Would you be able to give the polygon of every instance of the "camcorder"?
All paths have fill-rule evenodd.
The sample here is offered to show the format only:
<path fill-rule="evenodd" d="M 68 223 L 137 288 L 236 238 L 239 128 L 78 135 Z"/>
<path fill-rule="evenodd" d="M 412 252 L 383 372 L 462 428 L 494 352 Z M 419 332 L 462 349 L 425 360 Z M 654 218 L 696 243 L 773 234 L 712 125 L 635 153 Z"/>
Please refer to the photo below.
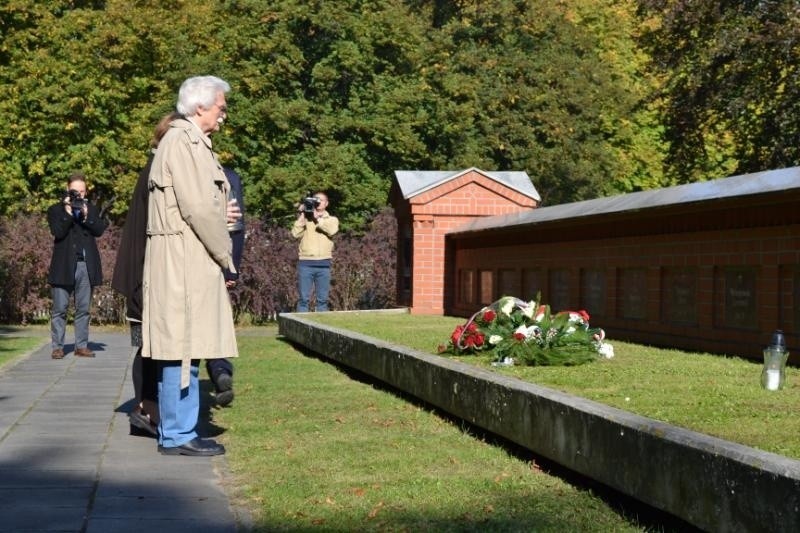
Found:
<path fill-rule="evenodd" d="M 69 204 L 71 208 L 73 217 L 76 222 L 81 222 L 83 219 L 83 208 L 86 203 L 86 199 L 82 198 L 80 192 L 76 190 L 70 189 L 68 192 Z"/>
<path fill-rule="evenodd" d="M 310 191 L 302 201 L 303 212 L 307 220 L 314 220 L 314 213 L 316 209 L 320 204 L 320 200 L 312 195 Z"/>

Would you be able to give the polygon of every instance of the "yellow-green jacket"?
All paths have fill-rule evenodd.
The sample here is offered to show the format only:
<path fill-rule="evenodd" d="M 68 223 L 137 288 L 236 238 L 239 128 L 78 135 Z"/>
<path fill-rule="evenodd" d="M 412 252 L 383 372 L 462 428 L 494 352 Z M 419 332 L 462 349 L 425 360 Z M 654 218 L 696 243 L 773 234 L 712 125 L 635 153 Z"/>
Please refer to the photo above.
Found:
<path fill-rule="evenodd" d="M 312 260 L 331 259 L 334 246 L 331 237 L 337 233 L 339 228 L 339 223 L 337 218 L 325 211 L 321 217 L 316 222 L 303 219 L 296 220 L 292 227 L 291 232 L 292 236 L 296 239 L 300 239 L 299 248 L 299 260 Z"/>

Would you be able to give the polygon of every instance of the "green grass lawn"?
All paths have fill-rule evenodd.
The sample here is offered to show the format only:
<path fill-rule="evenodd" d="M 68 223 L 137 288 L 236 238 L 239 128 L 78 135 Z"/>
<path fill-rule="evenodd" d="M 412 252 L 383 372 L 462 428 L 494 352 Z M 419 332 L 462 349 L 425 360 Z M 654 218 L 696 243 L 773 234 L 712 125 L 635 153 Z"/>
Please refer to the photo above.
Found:
<path fill-rule="evenodd" d="M 574 367 L 490 367 L 491 356 L 460 356 L 459 360 L 531 382 L 574 394 L 641 415 L 764 450 L 800 459 L 800 417 L 797 410 L 800 405 L 800 369 L 787 368 L 787 387 L 780 391 L 765 391 L 760 386 L 761 363 L 716 355 L 655 348 L 607 339 L 615 346 L 615 358 Z M 452 317 L 366 313 L 309 314 L 313 320 L 329 325 L 355 331 L 430 353 L 437 353 L 437 345 L 446 343 L 453 328 L 465 320 Z"/>
<path fill-rule="evenodd" d="M 543 471 L 530 455 L 522 456 L 470 433 L 465 427 L 393 393 L 354 378 L 332 364 L 298 352 L 291 345 L 276 337 L 239 335 L 240 358 L 236 362 L 236 397 L 232 408 L 213 410 L 213 423 L 226 429 L 221 438 L 228 450 L 227 457 L 242 503 L 253 510 L 258 531 L 385 531 L 640 531 L 648 529 L 627 512 L 616 510 L 596 494 Z"/>
<path fill-rule="evenodd" d="M 41 328 L 0 326 L 0 369 L 9 364 L 12 363 L 24 355 L 40 347 L 49 340 L 49 334 Z"/>

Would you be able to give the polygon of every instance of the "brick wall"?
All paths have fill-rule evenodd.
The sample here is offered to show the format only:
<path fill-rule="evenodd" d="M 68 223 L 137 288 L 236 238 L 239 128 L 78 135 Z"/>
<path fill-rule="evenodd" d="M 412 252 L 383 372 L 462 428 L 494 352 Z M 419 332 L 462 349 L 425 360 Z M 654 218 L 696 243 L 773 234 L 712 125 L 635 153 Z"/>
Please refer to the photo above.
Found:
<path fill-rule="evenodd" d="M 798 189 L 736 199 L 692 203 L 590 217 L 564 219 L 511 227 L 499 227 L 447 236 L 447 248 L 452 261 L 445 284 L 454 288 L 445 308 L 448 315 L 469 316 L 484 305 L 506 294 L 533 300 L 538 292 L 554 310 L 586 308 L 592 316 L 592 325 L 605 328 L 611 337 L 645 343 L 732 354 L 758 359 L 773 329 L 783 329 L 793 355 L 790 360 L 797 363 L 800 349 L 800 193 Z"/>

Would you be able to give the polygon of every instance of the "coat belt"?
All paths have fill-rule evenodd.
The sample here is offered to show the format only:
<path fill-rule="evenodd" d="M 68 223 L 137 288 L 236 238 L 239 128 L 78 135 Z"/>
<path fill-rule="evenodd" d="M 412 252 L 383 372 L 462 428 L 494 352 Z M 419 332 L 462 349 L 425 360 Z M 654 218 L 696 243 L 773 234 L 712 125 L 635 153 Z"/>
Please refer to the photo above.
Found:
<path fill-rule="evenodd" d="M 179 229 L 173 230 L 149 230 L 148 228 L 147 233 L 148 236 L 163 235 L 171 235 L 182 234 L 183 230 Z"/>

